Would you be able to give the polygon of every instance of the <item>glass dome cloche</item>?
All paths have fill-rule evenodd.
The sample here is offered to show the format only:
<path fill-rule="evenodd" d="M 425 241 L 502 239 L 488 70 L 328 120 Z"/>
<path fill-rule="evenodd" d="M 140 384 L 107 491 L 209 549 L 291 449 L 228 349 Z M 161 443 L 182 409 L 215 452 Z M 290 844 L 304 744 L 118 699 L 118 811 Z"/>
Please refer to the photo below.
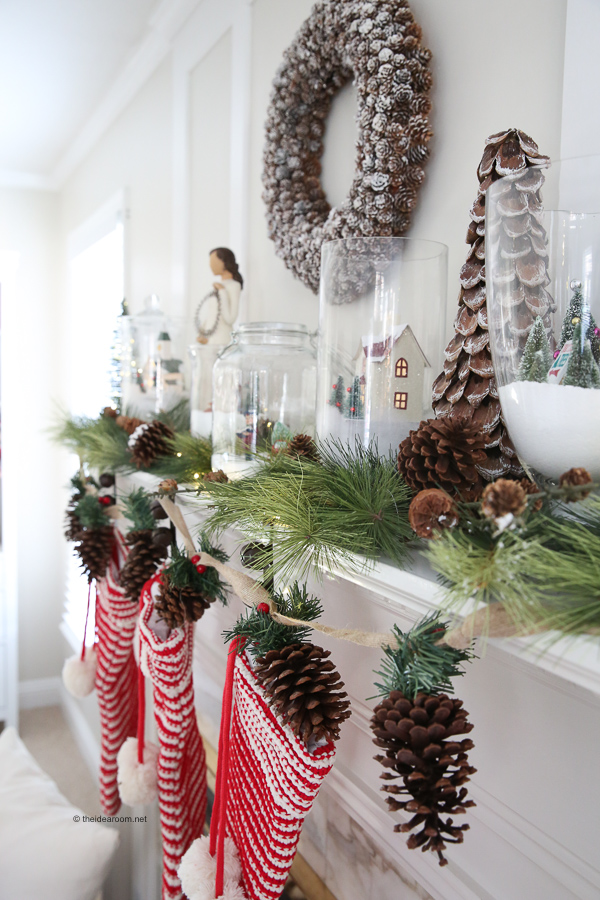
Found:
<path fill-rule="evenodd" d="M 121 350 L 121 407 L 131 415 L 148 418 L 158 413 L 171 410 L 188 396 L 184 371 L 185 353 L 185 318 L 166 315 L 161 308 L 158 296 L 154 294 L 146 298 L 142 312 L 132 315 L 121 315 L 118 320 Z"/>
<path fill-rule="evenodd" d="M 490 343 L 503 417 L 521 463 L 532 475 L 555 481 L 567 470 L 578 467 L 586 468 L 595 480 L 600 479 L 600 211 L 600 197 L 594 196 L 594 182 L 585 185 L 585 175 L 574 160 L 554 166 L 529 168 L 499 180 L 488 189 L 486 197 L 486 262 Z M 600 182 L 599 164 L 595 184 Z"/>

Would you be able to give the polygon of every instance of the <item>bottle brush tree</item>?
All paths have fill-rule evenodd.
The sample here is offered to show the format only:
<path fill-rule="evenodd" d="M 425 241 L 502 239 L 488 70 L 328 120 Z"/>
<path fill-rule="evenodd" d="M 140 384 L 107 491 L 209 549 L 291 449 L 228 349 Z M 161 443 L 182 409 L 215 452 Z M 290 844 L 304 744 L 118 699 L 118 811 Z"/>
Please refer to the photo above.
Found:
<path fill-rule="evenodd" d="M 552 365 L 553 358 L 545 327 L 542 318 L 538 315 L 530 331 L 523 353 L 519 367 L 517 377 L 519 381 L 527 381 L 546 382 L 547 374 Z"/>

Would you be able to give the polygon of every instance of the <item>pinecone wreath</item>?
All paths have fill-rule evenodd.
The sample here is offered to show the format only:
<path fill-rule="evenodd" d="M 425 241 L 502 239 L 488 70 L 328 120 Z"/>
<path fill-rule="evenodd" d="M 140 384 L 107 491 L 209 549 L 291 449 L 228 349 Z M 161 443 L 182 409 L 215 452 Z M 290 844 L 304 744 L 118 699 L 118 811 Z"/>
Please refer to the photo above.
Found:
<path fill-rule="evenodd" d="M 486 300 L 485 245 L 485 192 L 491 184 L 506 176 L 523 175 L 516 181 L 507 182 L 507 193 L 503 201 L 505 213 L 494 226 L 494 238 L 502 242 L 504 255 L 515 260 L 515 283 L 507 293 L 511 303 L 516 295 L 521 297 L 518 315 L 511 320 L 518 323 L 520 339 L 524 342 L 538 314 L 550 326 L 549 316 L 554 304 L 544 287 L 548 284 L 546 234 L 534 216 L 540 205 L 540 189 L 545 179 L 540 167 L 548 165 L 549 159 L 539 153 L 537 144 L 522 131 L 511 129 L 489 137 L 478 169 L 479 191 L 470 213 L 471 222 L 465 239 L 471 248 L 460 274 L 460 290 L 454 336 L 446 348 L 444 370 L 433 384 L 432 401 L 435 416 L 471 422 L 485 438 L 486 461 L 478 463 L 478 468 L 488 482 L 506 473 L 522 474 L 514 449 L 501 418 L 499 397 L 490 354 Z"/>
<path fill-rule="evenodd" d="M 346 693 L 341 690 L 344 686 L 332 661 L 328 659 L 331 653 L 310 643 L 293 643 L 278 650 L 274 648 L 256 660 L 255 676 L 270 698 L 270 705 L 278 716 L 288 723 L 295 734 L 307 744 L 310 738 L 332 740 L 338 740 L 341 723 L 350 716 L 349 704 Z"/>
<path fill-rule="evenodd" d="M 468 714 L 460 700 L 449 697 L 446 691 L 451 689 L 450 677 L 461 674 L 458 663 L 471 657 L 470 651 L 457 650 L 438 643 L 446 629 L 439 621 L 439 612 L 424 619 L 408 635 L 395 628 L 399 649 L 387 648 L 382 676 L 385 683 L 376 685 L 386 696 L 375 708 L 371 723 L 375 744 L 385 752 L 374 757 L 386 770 L 380 777 L 387 783 L 380 789 L 390 795 L 386 800 L 391 811 L 401 810 L 413 814 L 407 823 L 395 824 L 394 831 L 404 833 L 419 829 L 408 837 L 407 847 L 437 852 L 440 866 L 448 863 L 443 853 L 448 843 L 462 843 L 469 824 L 455 825 L 451 816 L 463 813 L 475 803 L 466 799 L 467 791 L 464 785 L 476 770 L 468 763 L 468 752 L 474 745 L 470 739 L 456 740 L 456 736 L 470 732 L 474 726 L 467 721 Z"/>
<path fill-rule="evenodd" d="M 236 637 L 245 639 L 247 648 L 254 659 L 254 676 L 264 690 L 275 713 L 306 744 L 312 739 L 338 740 L 341 723 L 350 716 L 349 702 L 338 673 L 329 657 L 330 653 L 306 640 L 310 632 L 309 626 L 289 626 L 273 620 L 267 603 L 261 603 L 238 621 L 233 630 L 225 635 L 226 640 Z M 280 614 L 309 622 L 318 617 L 322 610 L 319 600 L 307 594 L 306 588 L 294 582 L 287 595 L 275 594 L 275 601 Z"/>
<path fill-rule="evenodd" d="M 132 459 L 138 468 L 149 468 L 158 457 L 173 456 L 173 451 L 168 442 L 174 438 L 174 432 L 167 425 L 157 419 L 152 422 L 139 424 L 131 434 L 128 443 Z"/>
<path fill-rule="evenodd" d="M 400 445 L 398 456 L 398 468 L 406 483 L 415 491 L 431 488 L 440 488 L 452 496 L 457 494 L 466 502 L 475 501 L 483 491 L 484 483 L 478 467 L 486 461 L 485 438 L 475 424 L 448 418 L 423 420 L 417 429 L 410 432 Z"/>
<path fill-rule="evenodd" d="M 201 618 L 212 603 L 219 599 L 224 605 L 227 601 L 226 587 L 215 569 L 200 564 L 200 555 L 189 556 L 173 545 L 173 557 L 161 574 L 160 585 L 154 608 L 158 616 L 165 621 L 170 628 L 181 627 L 185 621 L 195 622 Z M 219 561 L 228 562 L 228 556 L 220 548 L 211 546 L 203 535 L 201 541 L 201 550 L 208 553 Z"/>

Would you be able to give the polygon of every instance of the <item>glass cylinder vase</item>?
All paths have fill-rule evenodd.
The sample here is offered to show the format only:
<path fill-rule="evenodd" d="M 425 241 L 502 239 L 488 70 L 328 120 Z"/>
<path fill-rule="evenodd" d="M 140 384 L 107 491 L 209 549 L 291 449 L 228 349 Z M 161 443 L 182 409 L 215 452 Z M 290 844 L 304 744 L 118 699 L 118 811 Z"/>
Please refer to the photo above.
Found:
<path fill-rule="evenodd" d="M 489 188 L 486 197 L 486 261 L 488 318 L 491 350 L 503 418 L 522 465 L 532 474 L 556 481 L 569 468 L 585 467 L 597 481 L 600 470 L 600 214 L 568 210 L 574 189 L 582 194 L 573 165 L 529 169 L 501 179 Z M 565 205 L 565 211 L 552 207 Z"/>
<path fill-rule="evenodd" d="M 213 447 L 212 466 L 214 470 L 222 469 L 229 477 L 235 477 L 254 470 L 256 454 L 262 451 L 278 451 L 296 433 L 315 434 L 316 350 L 312 337 L 305 325 L 267 322 L 242 324 L 232 335 L 232 342 L 216 360 L 213 370 L 213 410 L 212 431 Z"/>
<path fill-rule="evenodd" d="M 380 455 L 397 451 L 398 444 L 423 419 L 431 415 L 431 386 L 442 365 L 447 276 L 447 246 L 436 242 L 403 238 L 349 238 L 325 243 L 322 248 L 317 404 L 317 433 L 320 438 L 332 438 L 353 445 L 357 438 L 365 445 L 375 438 Z"/>

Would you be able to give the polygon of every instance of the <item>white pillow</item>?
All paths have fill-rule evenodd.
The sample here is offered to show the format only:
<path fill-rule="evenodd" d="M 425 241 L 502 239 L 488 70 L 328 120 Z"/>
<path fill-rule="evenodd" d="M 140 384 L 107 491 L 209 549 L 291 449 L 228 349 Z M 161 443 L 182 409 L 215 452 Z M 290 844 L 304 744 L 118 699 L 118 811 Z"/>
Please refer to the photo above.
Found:
<path fill-rule="evenodd" d="M 82 821 L 83 813 L 66 800 L 50 777 L 41 770 L 20 739 L 14 728 L 6 728 L 0 736 L 0 894 L 9 900 L 94 900 L 102 885 L 118 843 L 118 831 L 101 824 Z"/>

